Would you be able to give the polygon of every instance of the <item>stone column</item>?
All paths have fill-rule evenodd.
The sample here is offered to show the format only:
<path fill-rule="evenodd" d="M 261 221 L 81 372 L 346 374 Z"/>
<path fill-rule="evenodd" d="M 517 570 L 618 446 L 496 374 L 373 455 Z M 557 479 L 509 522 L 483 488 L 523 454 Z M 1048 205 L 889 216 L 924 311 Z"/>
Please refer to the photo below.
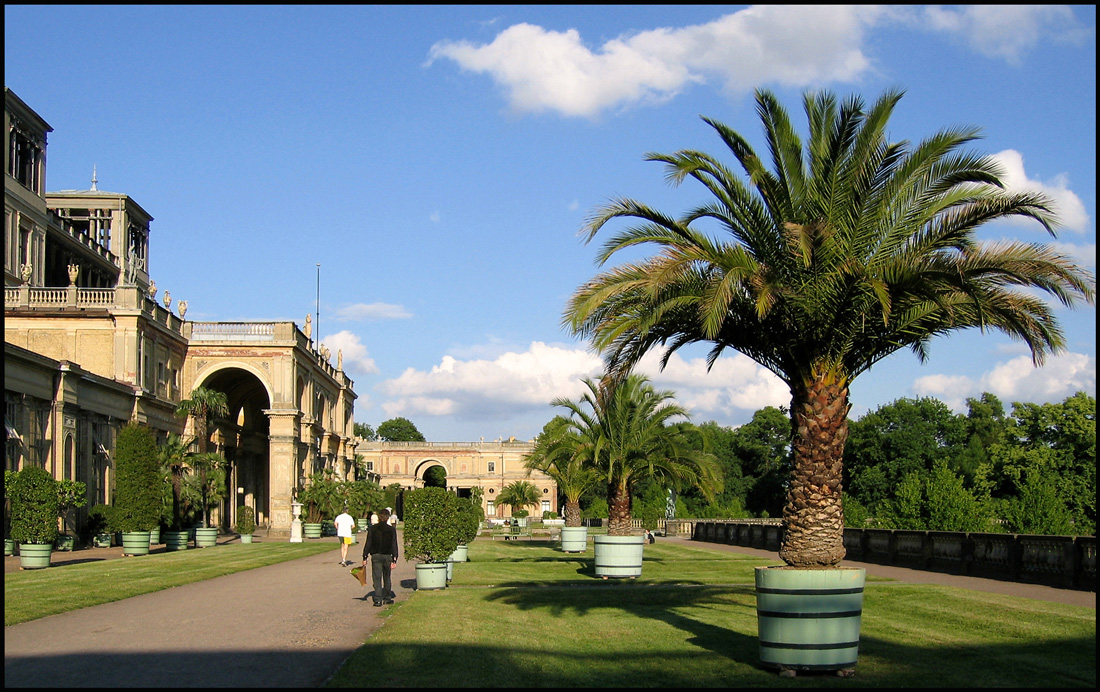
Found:
<path fill-rule="evenodd" d="M 300 412 L 296 409 L 266 409 L 262 412 L 269 417 L 268 455 L 269 471 L 269 497 L 270 525 L 269 536 L 273 538 L 290 538 L 293 518 L 291 505 L 297 481 L 295 474 L 298 444 L 298 436 Z"/>

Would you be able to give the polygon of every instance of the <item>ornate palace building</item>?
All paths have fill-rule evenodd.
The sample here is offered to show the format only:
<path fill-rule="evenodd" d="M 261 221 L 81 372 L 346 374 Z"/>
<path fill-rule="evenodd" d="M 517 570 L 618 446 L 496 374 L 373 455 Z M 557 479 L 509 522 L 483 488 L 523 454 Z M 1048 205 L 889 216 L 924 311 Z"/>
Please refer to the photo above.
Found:
<path fill-rule="evenodd" d="M 327 349 L 292 322 L 186 322 L 187 300 L 173 300 L 167 287 L 159 294 L 151 273 L 150 230 L 153 217 L 128 195 L 98 190 L 94 172 L 91 190 L 45 193 L 48 122 L 5 87 L 5 125 L 10 137 L 5 153 L 5 292 L 4 296 L 6 469 L 15 470 L 31 465 L 47 468 L 56 478 L 84 481 L 90 503 L 77 514 L 80 522 L 91 505 L 112 502 L 114 437 L 131 420 L 147 425 L 163 440 L 171 433 L 190 435 L 194 422 L 174 416 L 175 407 L 198 386 L 225 392 L 231 413 L 210 425 L 208 449 L 220 451 L 229 462 L 224 510 L 216 513 L 221 527 L 231 526 L 237 505 L 253 506 L 259 523 L 276 535 L 289 534 L 293 493 L 315 469 L 333 468 L 343 480 L 355 477 L 355 441 L 352 435 L 355 393 L 338 357 L 334 368 Z"/>

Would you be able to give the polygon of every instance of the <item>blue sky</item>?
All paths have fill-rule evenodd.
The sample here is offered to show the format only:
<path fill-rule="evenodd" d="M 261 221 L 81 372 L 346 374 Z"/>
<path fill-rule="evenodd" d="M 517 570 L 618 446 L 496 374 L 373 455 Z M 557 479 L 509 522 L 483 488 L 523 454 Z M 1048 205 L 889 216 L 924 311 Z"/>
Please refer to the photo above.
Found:
<path fill-rule="evenodd" d="M 1042 189 L 1058 203 L 1063 227 L 1054 241 L 1037 225 L 991 224 L 980 237 L 1054 243 L 1095 273 L 1096 62 L 1095 7 L 524 6 L 118 7 L 5 6 L 5 83 L 50 123 L 47 190 L 88 189 L 96 167 L 99 189 L 128 194 L 153 215 L 150 271 L 159 288 L 189 303 L 188 320 L 303 320 L 319 309 L 319 334 L 356 383 L 356 420 L 374 425 L 394 416 L 407 416 L 431 440 L 530 439 L 554 413 L 552 398 L 582 394 L 581 378 L 599 374 L 600 360 L 559 325 L 570 292 L 595 273 L 597 244 L 585 246 L 577 234 L 589 212 L 613 196 L 630 196 L 676 216 L 703 198 L 701 189 L 667 186 L 660 164 L 643 161 L 644 154 L 698 148 L 731 160 L 701 116 L 713 117 L 744 133 L 763 151 L 751 93 L 757 86 L 774 90 L 800 125 L 802 91 L 823 88 L 872 100 L 889 87 L 907 90 L 891 121 L 891 138 L 917 141 L 951 125 L 976 125 L 984 132 L 976 150 L 1000 157 L 1009 186 Z M 1057 402 L 1081 388 L 1096 396 L 1096 308 L 1058 309 L 1069 347 L 1037 371 L 1025 347 L 1000 334 L 960 333 L 933 341 L 929 363 L 901 351 L 857 379 L 852 388 L 853 417 L 901 397 L 935 396 L 961 412 L 966 398 L 990 391 L 1005 401 Z M 762 406 L 788 404 L 790 395 L 774 376 L 739 354 L 726 355 L 708 374 L 702 348 L 683 350 L 662 374 L 649 362 L 642 369 L 693 411 L 693 421 L 740 425 Z"/>

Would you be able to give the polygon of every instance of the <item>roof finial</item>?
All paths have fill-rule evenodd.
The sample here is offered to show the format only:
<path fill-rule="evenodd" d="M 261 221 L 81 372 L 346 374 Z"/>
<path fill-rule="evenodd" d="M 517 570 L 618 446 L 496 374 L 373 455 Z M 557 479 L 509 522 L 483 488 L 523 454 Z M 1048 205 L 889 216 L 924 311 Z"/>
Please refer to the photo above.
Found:
<path fill-rule="evenodd" d="M 97 186 L 96 167 L 93 163 L 93 176 L 91 181 L 92 185 L 91 187 L 91 191 L 97 191 Z"/>

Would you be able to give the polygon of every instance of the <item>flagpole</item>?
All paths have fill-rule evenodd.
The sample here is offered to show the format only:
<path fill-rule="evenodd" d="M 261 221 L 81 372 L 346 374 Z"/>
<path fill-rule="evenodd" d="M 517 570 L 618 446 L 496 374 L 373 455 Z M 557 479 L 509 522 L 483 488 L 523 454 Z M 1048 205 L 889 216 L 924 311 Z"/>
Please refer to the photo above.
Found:
<path fill-rule="evenodd" d="M 316 336 L 315 341 L 315 350 L 319 351 L 320 343 L 319 336 L 320 338 L 319 321 L 319 295 L 320 273 L 320 263 L 316 263 L 317 272 L 316 289 L 316 296 L 315 315 L 314 328 Z"/>

